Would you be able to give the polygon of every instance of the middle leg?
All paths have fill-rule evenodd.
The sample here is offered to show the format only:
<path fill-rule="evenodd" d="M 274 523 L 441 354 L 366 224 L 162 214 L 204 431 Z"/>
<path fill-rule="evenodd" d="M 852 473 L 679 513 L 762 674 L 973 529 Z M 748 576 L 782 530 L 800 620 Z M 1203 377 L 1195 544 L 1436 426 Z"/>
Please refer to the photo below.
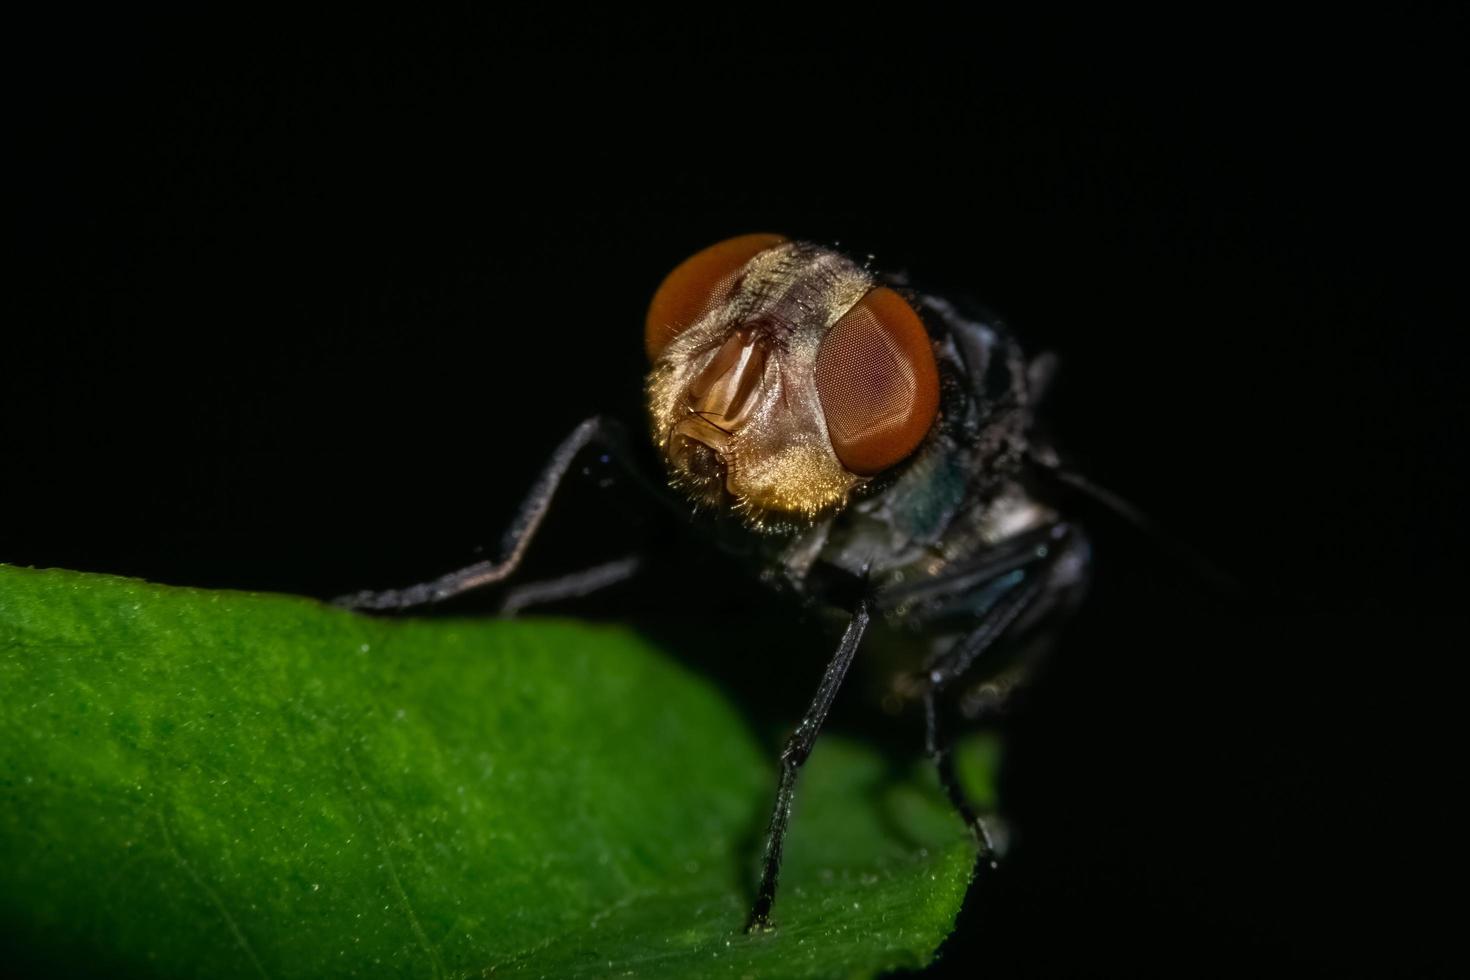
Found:
<path fill-rule="evenodd" d="M 927 662 L 921 688 L 925 714 L 925 750 L 936 766 L 940 782 L 949 800 L 974 835 L 983 857 L 996 866 L 996 846 L 989 827 L 961 788 L 953 757 L 953 737 L 942 718 L 943 700 L 950 687 L 967 675 L 977 662 L 1021 621 L 1044 612 L 1073 582 L 1055 574 L 1075 543 L 1069 528 L 1062 526 L 1054 539 L 1057 546 L 1038 551 L 1034 560 L 1009 574 L 1014 580 L 987 610 L 976 625 L 949 648 Z"/>

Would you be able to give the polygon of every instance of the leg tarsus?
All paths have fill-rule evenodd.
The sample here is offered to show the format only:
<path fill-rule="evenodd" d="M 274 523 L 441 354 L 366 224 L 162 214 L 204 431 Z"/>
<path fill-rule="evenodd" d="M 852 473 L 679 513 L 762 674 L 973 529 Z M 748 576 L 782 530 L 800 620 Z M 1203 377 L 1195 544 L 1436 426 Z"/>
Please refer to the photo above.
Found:
<path fill-rule="evenodd" d="M 513 616 L 524 609 L 572 598 L 579 598 L 623 582 L 635 576 L 643 565 L 638 555 L 630 555 L 623 558 L 597 565 L 553 579 L 520 584 L 509 590 L 499 603 L 498 612 L 505 617 Z"/>
<path fill-rule="evenodd" d="M 762 876 L 747 924 L 747 932 L 763 931 L 772 928 L 770 914 L 773 907 L 784 847 L 784 839 L 787 829 L 796 778 L 802 761 L 794 757 L 795 736 L 787 742 L 781 755 L 777 800 L 768 829 L 768 836 Z"/>
<path fill-rule="evenodd" d="M 937 690 L 930 688 L 925 694 L 924 700 L 926 723 L 926 752 L 935 763 L 941 784 L 952 805 L 964 821 L 974 837 L 981 856 L 993 867 L 997 866 L 995 843 L 983 818 L 976 810 L 960 785 L 953 757 L 953 744 L 947 730 L 941 728 Z"/>

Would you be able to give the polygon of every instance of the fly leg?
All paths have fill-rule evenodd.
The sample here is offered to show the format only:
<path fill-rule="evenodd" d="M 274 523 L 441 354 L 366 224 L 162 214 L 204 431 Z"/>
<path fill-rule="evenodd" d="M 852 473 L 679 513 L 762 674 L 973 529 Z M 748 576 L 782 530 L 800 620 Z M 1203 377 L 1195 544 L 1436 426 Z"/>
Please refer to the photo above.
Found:
<path fill-rule="evenodd" d="M 783 852 L 783 846 L 793 801 L 798 770 L 807 759 L 869 623 L 870 614 L 867 600 L 859 600 L 837 650 L 826 670 L 810 707 L 788 740 L 780 756 L 780 773 L 775 804 L 770 821 L 761 879 L 747 926 L 747 932 L 769 928 L 771 911 L 775 898 Z"/>
<path fill-rule="evenodd" d="M 333 604 L 350 608 L 381 610 L 399 609 L 440 602 L 470 590 L 503 581 L 518 568 L 531 541 L 546 515 L 555 494 L 577 459 L 588 447 L 601 446 L 609 457 L 618 461 L 642 484 L 642 478 L 628 463 L 629 455 L 623 429 L 616 421 L 595 415 L 579 424 L 555 450 L 521 505 L 502 538 L 497 558 L 480 562 L 431 581 L 398 589 L 360 592 L 335 598 Z"/>
<path fill-rule="evenodd" d="M 526 608 L 569 599 L 582 597 L 625 581 L 637 574 L 643 562 L 637 554 L 624 557 L 549 580 L 530 582 L 512 587 L 499 603 L 498 612 L 504 616 L 512 616 Z"/>
<path fill-rule="evenodd" d="M 953 742 L 947 730 L 942 727 L 937 689 L 930 687 L 924 694 L 924 705 L 926 725 L 926 752 L 935 763 L 941 784 L 952 805 L 964 821 L 974 837 L 983 857 L 989 860 L 992 867 L 996 866 L 996 847 L 988 827 L 960 786 L 953 759 Z"/>
<path fill-rule="evenodd" d="M 949 685 L 965 675 L 978 658 L 995 643 L 1040 594 L 1045 574 L 1037 574 L 1028 581 L 1024 578 L 1007 592 L 973 631 L 929 664 L 923 697 L 926 725 L 926 752 L 935 764 L 941 784 L 951 803 L 969 828 L 981 850 L 981 856 L 995 866 L 995 844 L 987 826 L 960 786 L 952 755 L 953 739 L 940 717 L 940 700 Z M 1043 571 L 1034 564 L 1029 571 Z M 1027 574 L 1019 571 L 1011 575 Z"/>
<path fill-rule="evenodd" d="M 986 611 L 978 624 L 966 635 L 927 664 L 923 690 L 927 754 L 933 760 L 946 795 L 973 834 L 983 855 L 994 867 L 996 847 L 983 817 L 977 812 L 959 784 L 952 753 L 952 737 L 941 718 L 942 699 L 952 685 L 966 676 L 982 656 L 1020 623 L 1025 624 L 1077 594 L 1085 548 L 1068 525 L 1056 525 L 1050 532 L 1048 545 L 1037 548 L 1029 562 L 1004 574 L 1006 588 Z"/>

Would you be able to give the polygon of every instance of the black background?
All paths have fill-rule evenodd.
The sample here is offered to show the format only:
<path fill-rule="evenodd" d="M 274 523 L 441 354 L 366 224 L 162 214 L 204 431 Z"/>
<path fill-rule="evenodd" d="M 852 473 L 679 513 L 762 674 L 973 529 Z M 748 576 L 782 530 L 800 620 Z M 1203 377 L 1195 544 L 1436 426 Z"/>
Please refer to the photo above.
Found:
<path fill-rule="evenodd" d="M 641 425 L 641 313 L 660 276 L 690 252 L 729 235 L 763 229 L 830 242 L 983 300 L 1063 364 L 1047 416 L 1070 455 L 1249 586 L 1234 600 L 1213 595 L 1144 540 L 1102 520 L 1096 589 L 1056 661 L 1015 721 L 1004 791 L 1020 844 L 1002 872 L 977 885 L 937 974 L 1191 974 L 1263 969 L 1425 971 L 1452 921 L 1449 787 L 1462 781 L 1451 667 L 1465 648 L 1464 484 L 1462 130 L 1463 23 L 1420 17 L 1360 22 L 1150 18 L 1028 24 L 815 20 L 744 10 L 698 23 L 658 15 L 324 19 L 48 19 L 7 39 L 13 236 L 0 359 L 0 561 L 121 573 L 172 583 L 318 594 L 412 582 L 464 563 L 491 544 L 547 451 L 583 416 L 604 411 Z M 775 737 L 807 698 L 823 659 L 741 657 L 755 642 L 699 649 L 757 597 L 725 579 L 722 561 L 681 552 L 674 565 L 584 611 L 644 619 L 729 685 Z M 573 487 L 535 560 L 542 571 L 608 558 L 673 534 L 624 491 Z M 777 608 L 751 620 L 800 640 L 828 641 Z M 833 724 L 868 724 L 849 704 Z"/>

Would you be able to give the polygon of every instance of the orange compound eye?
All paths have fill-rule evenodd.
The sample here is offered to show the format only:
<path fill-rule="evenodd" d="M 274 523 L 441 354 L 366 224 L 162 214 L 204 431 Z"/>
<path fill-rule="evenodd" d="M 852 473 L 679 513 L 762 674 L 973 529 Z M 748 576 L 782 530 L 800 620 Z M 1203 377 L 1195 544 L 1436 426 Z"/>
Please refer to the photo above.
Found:
<path fill-rule="evenodd" d="M 747 263 L 759 253 L 788 240 L 779 234 L 749 234 L 728 239 L 705 249 L 688 258 L 667 275 L 654 295 L 647 313 L 645 327 L 645 345 L 650 360 L 654 360 L 667 344 L 701 317 L 714 305 L 725 299 L 734 287 Z"/>
<path fill-rule="evenodd" d="M 835 323 L 821 343 L 816 362 L 816 384 L 832 445 L 840 462 L 851 472 L 864 476 L 876 474 L 902 460 L 918 446 L 932 426 L 938 412 L 939 394 L 938 373 L 930 341 L 917 312 L 897 293 L 885 286 L 873 289 Z"/>

